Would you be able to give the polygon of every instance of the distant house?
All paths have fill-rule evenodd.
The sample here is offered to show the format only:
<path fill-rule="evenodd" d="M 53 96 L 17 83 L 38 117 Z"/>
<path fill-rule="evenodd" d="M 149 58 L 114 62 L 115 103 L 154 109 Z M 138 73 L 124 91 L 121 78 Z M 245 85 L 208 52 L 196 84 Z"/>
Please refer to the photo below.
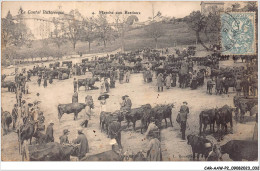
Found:
<path fill-rule="evenodd" d="M 224 11 L 224 2 L 220 1 L 202 1 L 200 5 L 201 5 L 201 13 L 204 15 L 208 15 L 210 13 L 219 12 Z"/>

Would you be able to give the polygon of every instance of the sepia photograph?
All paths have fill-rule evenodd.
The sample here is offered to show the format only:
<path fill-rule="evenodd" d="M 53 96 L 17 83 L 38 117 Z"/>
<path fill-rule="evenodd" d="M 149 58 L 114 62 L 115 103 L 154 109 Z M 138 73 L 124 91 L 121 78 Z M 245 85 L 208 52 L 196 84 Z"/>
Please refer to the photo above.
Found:
<path fill-rule="evenodd" d="M 1 162 L 28 161 L 56 161 L 85 162 L 102 161 L 181 162 L 208 162 L 209 167 L 211 162 L 242 161 L 258 161 L 258 1 L 103 1 L 2 1 L 1 6 Z M 245 169 L 258 170 L 260 165 Z"/>

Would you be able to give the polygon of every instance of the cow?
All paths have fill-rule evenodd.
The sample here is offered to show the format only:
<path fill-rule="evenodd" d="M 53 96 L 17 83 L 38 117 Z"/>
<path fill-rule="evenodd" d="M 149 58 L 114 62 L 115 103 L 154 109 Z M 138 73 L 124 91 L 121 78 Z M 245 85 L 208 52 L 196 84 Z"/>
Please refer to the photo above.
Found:
<path fill-rule="evenodd" d="M 172 104 L 168 104 L 166 105 L 158 105 L 153 108 L 152 109 L 152 116 L 161 123 L 164 118 L 165 121 L 166 127 L 167 129 L 167 118 L 171 119 L 170 120 L 171 125 L 173 128 L 172 119 L 172 108 L 175 106 Z"/>
<path fill-rule="evenodd" d="M 79 79 L 78 80 L 78 91 L 80 87 L 83 86 L 85 87 L 85 91 L 90 89 L 92 89 L 90 90 L 95 89 L 94 85 L 97 80 L 97 78 L 93 77 L 94 78 Z"/>
<path fill-rule="evenodd" d="M 12 122 L 12 117 L 10 113 L 11 112 L 5 111 L 2 110 L 1 119 L 1 123 L 3 130 L 3 135 L 7 134 L 9 130 L 9 127 Z"/>
<path fill-rule="evenodd" d="M 50 143 L 39 145 L 41 144 L 37 145 L 30 146 L 28 147 L 29 151 L 29 157 L 30 161 L 70 161 L 70 156 L 75 152 L 77 148 L 75 146 L 69 145 L 62 145 L 56 142 L 50 142 Z"/>
<path fill-rule="evenodd" d="M 246 98 L 238 96 L 234 96 L 233 101 L 236 108 L 236 117 L 238 120 L 238 115 L 240 115 L 240 122 L 243 122 L 244 118 L 244 115 L 248 112 L 246 111 L 251 111 L 252 107 L 253 108 L 256 104 L 257 106 L 258 100 L 257 98 Z M 240 110 L 240 114 L 239 112 Z"/>
<path fill-rule="evenodd" d="M 136 128 L 135 130 L 136 121 L 139 120 L 144 121 L 145 118 L 144 117 L 145 114 L 146 112 L 151 113 L 149 112 L 151 109 L 151 105 L 149 104 L 145 104 L 138 108 L 135 108 L 131 109 L 130 113 L 126 113 L 125 116 L 125 118 L 127 122 L 127 127 L 129 127 L 129 123 L 132 122 L 133 124 L 133 129 L 135 132 Z M 141 128 L 141 132 L 142 134 L 142 129 L 144 129 L 144 123 L 143 122 Z M 146 118 L 147 116 L 147 115 L 145 116 Z M 149 119 L 149 116 L 148 117 Z"/>
<path fill-rule="evenodd" d="M 74 120 L 76 120 L 79 112 L 83 111 L 81 110 L 85 108 L 87 104 L 81 103 L 70 103 L 68 104 L 59 104 L 58 107 L 58 119 L 60 120 L 62 116 L 64 113 L 69 114 L 74 113 Z"/>
<path fill-rule="evenodd" d="M 107 151 L 100 153 L 88 156 L 81 159 L 81 161 L 123 161 L 124 157 L 124 155 L 115 151 L 116 150 L 110 150 L 108 151 Z"/>
<path fill-rule="evenodd" d="M 109 125 L 113 122 L 115 121 L 116 122 L 122 123 L 121 122 L 124 118 L 122 114 L 119 110 L 116 111 L 112 113 L 108 112 L 101 112 L 102 116 L 101 121 L 102 119 L 101 125 L 101 129 L 105 130 L 104 129 L 104 125 L 105 125 L 105 129 L 107 132 L 108 138 L 109 136 Z"/>
<path fill-rule="evenodd" d="M 35 124 L 38 122 L 31 121 L 29 122 L 28 122 L 20 127 L 17 132 L 18 134 L 18 140 L 20 141 L 21 145 L 23 144 L 24 140 L 30 140 L 30 144 L 31 146 L 31 141 L 35 131 Z"/>
<path fill-rule="evenodd" d="M 195 135 L 188 135 L 187 138 L 187 144 L 190 145 L 191 145 L 192 149 L 193 156 L 193 160 L 195 160 L 195 155 L 197 152 L 197 160 L 199 160 L 199 158 L 200 154 L 205 157 L 205 160 L 208 156 L 208 155 L 212 148 L 210 147 L 212 147 L 212 143 L 208 140 Z"/>
<path fill-rule="evenodd" d="M 2 81 L 1 83 L 1 87 L 4 88 L 8 88 L 8 91 L 11 92 L 15 92 L 16 90 L 16 86 L 15 82 L 9 81 Z"/>
<path fill-rule="evenodd" d="M 220 147 L 220 148 L 222 155 L 227 153 L 232 160 L 235 161 L 242 161 L 243 159 L 246 160 L 251 161 L 258 160 L 258 141 L 246 140 L 233 140 L 229 141 L 225 144 Z"/>
<path fill-rule="evenodd" d="M 215 114 L 216 118 L 216 122 L 218 134 L 218 141 L 220 141 L 220 139 L 223 139 L 224 129 L 225 126 L 225 133 L 227 133 L 227 123 L 230 123 L 231 129 L 231 134 L 233 131 L 233 122 L 232 113 L 234 109 L 228 106 L 229 105 L 224 105 L 224 106 L 218 109 L 216 109 Z"/>
<path fill-rule="evenodd" d="M 200 126 L 199 130 L 200 132 L 200 137 L 201 135 L 202 124 L 203 126 L 204 124 L 203 129 L 203 133 L 205 137 L 205 133 L 208 123 L 210 126 L 210 132 L 211 130 L 214 134 L 214 127 L 216 119 L 215 113 L 216 109 L 210 109 L 208 110 L 201 111 L 200 116 L 199 114 Z"/>
<path fill-rule="evenodd" d="M 120 149 L 121 148 L 122 150 L 121 137 L 121 126 L 120 122 L 114 121 L 112 121 L 108 126 L 108 135 L 112 140 L 113 138 L 117 140 L 116 141 Z"/>
<path fill-rule="evenodd" d="M 48 143 L 47 142 L 47 136 L 38 130 L 36 130 L 36 131 L 33 135 L 34 138 L 35 136 L 36 140 L 36 144 L 40 144 L 40 145 Z"/>
<path fill-rule="evenodd" d="M 104 131 L 105 128 L 104 125 L 105 127 L 106 117 L 111 114 L 111 112 L 106 112 L 102 111 L 100 115 L 100 124 L 101 132 Z"/>
<path fill-rule="evenodd" d="M 236 81 L 235 78 L 226 78 L 223 82 L 223 91 L 226 95 L 228 93 L 229 87 L 233 87 L 233 91 L 236 85 Z"/>

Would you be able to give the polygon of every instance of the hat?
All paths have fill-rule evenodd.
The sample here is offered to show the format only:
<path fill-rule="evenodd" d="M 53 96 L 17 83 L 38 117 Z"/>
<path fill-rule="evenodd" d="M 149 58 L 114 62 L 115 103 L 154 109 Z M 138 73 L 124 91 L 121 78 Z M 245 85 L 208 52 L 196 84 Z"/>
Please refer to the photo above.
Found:
<path fill-rule="evenodd" d="M 41 94 L 38 93 L 35 95 L 39 96 Z"/>
<path fill-rule="evenodd" d="M 183 103 L 184 104 L 188 104 L 185 100 Z"/>
<path fill-rule="evenodd" d="M 54 125 L 53 121 L 52 120 L 48 123 L 51 125 Z"/>
<path fill-rule="evenodd" d="M 27 101 L 23 100 L 22 99 L 22 103 L 25 103 Z"/>
<path fill-rule="evenodd" d="M 104 97 L 105 99 L 109 98 L 109 95 L 107 94 L 103 94 L 99 96 L 98 99 L 99 100 L 103 99 Z"/>
<path fill-rule="evenodd" d="M 83 131 L 83 129 L 78 129 L 78 133 L 82 133 Z"/>
<path fill-rule="evenodd" d="M 126 97 L 130 97 L 127 95 L 123 96 Z"/>
<path fill-rule="evenodd" d="M 71 132 L 67 129 L 64 129 L 63 132 L 65 134 Z"/>

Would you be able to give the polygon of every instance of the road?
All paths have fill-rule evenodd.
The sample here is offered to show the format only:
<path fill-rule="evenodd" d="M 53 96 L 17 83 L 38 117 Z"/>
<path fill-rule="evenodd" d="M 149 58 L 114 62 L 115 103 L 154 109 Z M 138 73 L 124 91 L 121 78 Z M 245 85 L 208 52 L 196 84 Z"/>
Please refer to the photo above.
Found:
<path fill-rule="evenodd" d="M 144 83 L 142 73 L 138 74 L 131 74 L 130 83 L 126 83 L 120 84 L 116 81 L 116 88 L 110 91 L 110 97 L 107 101 L 107 111 L 112 112 L 120 108 L 119 104 L 122 96 L 128 94 L 132 102 L 134 108 L 149 103 L 153 106 L 157 104 L 174 103 L 174 107 L 172 113 L 173 127 L 169 127 L 161 130 L 163 161 L 186 161 L 192 159 L 191 153 L 191 148 L 186 141 L 181 140 L 180 126 L 175 122 L 177 114 L 183 101 L 187 101 L 190 109 L 190 114 L 188 120 L 189 127 L 185 134 L 198 134 L 199 130 L 199 115 L 202 110 L 217 107 L 221 107 L 226 104 L 233 107 L 233 97 L 235 93 L 230 87 L 230 93 L 226 95 L 210 95 L 206 93 L 206 85 L 195 90 L 189 88 L 181 89 L 177 87 L 166 89 L 158 94 L 156 84 L 156 79 L 154 78 L 152 83 Z M 64 114 L 59 123 L 57 108 L 58 104 L 71 103 L 73 91 L 73 78 L 62 81 L 55 79 L 53 83 L 46 88 L 38 87 L 37 82 L 37 77 L 32 77 L 32 81 L 29 84 L 29 94 L 25 96 L 25 101 L 32 102 L 37 98 L 36 94 L 39 93 L 40 107 L 43 112 L 46 119 L 45 122 L 47 125 L 50 121 L 54 121 L 54 135 L 55 141 L 59 142 L 59 138 L 62 134 L 63 129 L 70 129 L 69 140 L 71 141 L 76 138 L 79 126 L 83 119 L 83 112 L 79 113 L 78 120 L 74 121 L 72 113 L 71 115 Z M 79 92 L 79 102 L 84 102 L 85 96 L 90 95 L 93 97 L 95 106 L 92 117 L 87 128 L 83 131 L 86 135 L 89 141 L 90 151 L 87 155 L 99 153 L 111 149 L 110 140 L 105 133 L 101 133 L 99 123 L 99 102 L 97 99 L 101 90 L 95 90 L 85 91 L 82 86 Z M 132 126 L 125 128 L 122 132 L 122 144 L 124 149 L 135 153 L 142 150 L 147 150 L 148 141 L 140 131 L 140 121 L 137 121 L 137 132 L 132 131 Z M 2 159 L 5 161 L 20 161 L 21 157 L 18 153 L 18 147 L 17 134 L 11 131 L 8 135 L 2 136 L 1 140 L 2 146 L 1 145 Z M 221 145 L 232 139 L 251 139 L 253 134 L 254 124 L 254 118 L 252 121 L 242 124 L 234 122 L 234 133 L 226 135 L 219 145 Z M 7 92 L 7 89 L 2 89 L 2 106 L 5 111 L 11 112 L 13 105 L 16 101 L 14 93 Z M 230 65 L 242 65 L 240 64 L 235 64 L 231 61 L 225 61 L 225 66 Z M 210 134 L 207 138 L 215 143 L 217 143 L 215 138 Z M 226 162 L 230 160 L 228 156 L 224 154 L 223 158 Z M 76 78 L 86 78 L 83 74 L 82 76 L 76 76 Z M 100 82 L 96 82 L 95 86 L 100 87 Z M 126 123 L 122 122 L 123 127 L 126 127 Z"/>

